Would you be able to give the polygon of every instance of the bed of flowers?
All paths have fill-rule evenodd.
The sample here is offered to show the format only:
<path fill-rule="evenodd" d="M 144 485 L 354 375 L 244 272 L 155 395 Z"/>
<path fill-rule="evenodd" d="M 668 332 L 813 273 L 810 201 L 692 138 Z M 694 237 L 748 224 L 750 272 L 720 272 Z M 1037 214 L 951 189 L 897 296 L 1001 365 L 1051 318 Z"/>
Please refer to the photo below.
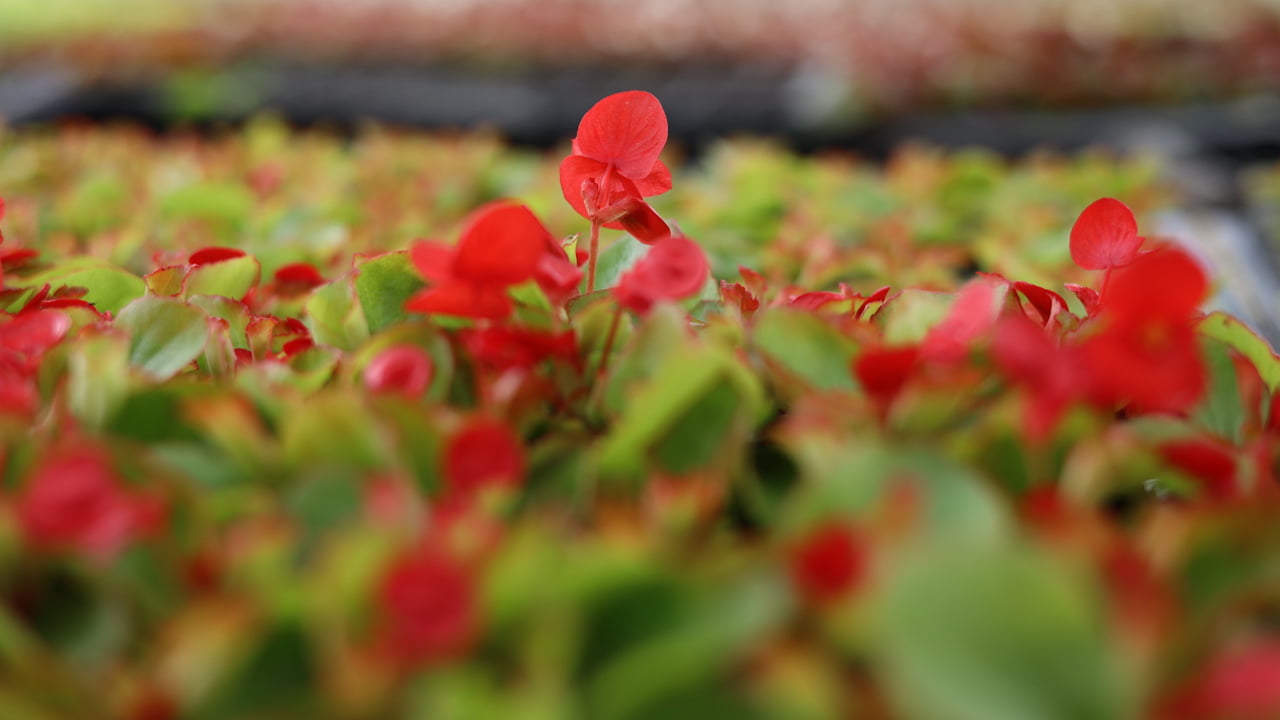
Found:
<path fill-rule="evenodd" d="M 674 176 L 663 161 L 666 121 L 656 97 L 636 90 L 607 97 L 585 113 L 569 151 L 550 164 L 482 140 L 431 141 L 376 132 L 347 143 L 260 123 L 227 140 L 153 139 L 135 131 L 84 129 L 0 136 L 0 294 L 0 716 L 7 718 L 766 718 L 1266 718 L 1280 713 L 1280 659 L 1276 459 L 1280 441 L 1280 359 L 1233 317 L 1202 311 L 1214 280 L 1181 245 L 1143 235 L 1137 216 L 1162 199 L 1145 164 L 1038 158 L 1014 169 L 979 153 L 949 158 L 917 148 L 876 174 L 843 157 L 803 162 L 762 145 L 737 144 Z"/>

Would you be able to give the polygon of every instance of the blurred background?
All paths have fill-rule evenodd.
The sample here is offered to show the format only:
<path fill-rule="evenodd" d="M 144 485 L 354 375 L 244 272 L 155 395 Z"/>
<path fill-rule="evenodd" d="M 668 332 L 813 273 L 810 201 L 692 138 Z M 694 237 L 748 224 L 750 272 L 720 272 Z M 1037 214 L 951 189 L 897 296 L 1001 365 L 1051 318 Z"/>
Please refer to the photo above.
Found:
<path fill-rule="evenodd" d="M 1273 339 L 1280 339 L 1275 261 L 1277 174 L 1272 167 L 1280 153 L 1280 0 L 790 0 L 199 0 L 0 0 L 0 116 L 12 127 L 75 119 L 136 121 L 153 128 L 216 129 L 270 110 L 292 124 L 354 131 L 367 122 L 432 129 L 487 128 L 517 144 L 549 148 L 572 136 L 578 118 L 596 99 L 616 90 L 646 88 L 660 97 L 668 111 L 673 139 L 693 157 L 724 135 L 766 135 L 804 153 L 837 147 L 878 162 L 914 140 L 945 148 L 982 147 L 1013 158 L 1044 148 L 1070 153 L 1098 145 L 1124 153 L 1154 153 L 1179 193 L 1178 211 L 1162 216 L 1158 232 L 1201 237 L 1196 249 L 1241 288 L 1223 302 Z"/>

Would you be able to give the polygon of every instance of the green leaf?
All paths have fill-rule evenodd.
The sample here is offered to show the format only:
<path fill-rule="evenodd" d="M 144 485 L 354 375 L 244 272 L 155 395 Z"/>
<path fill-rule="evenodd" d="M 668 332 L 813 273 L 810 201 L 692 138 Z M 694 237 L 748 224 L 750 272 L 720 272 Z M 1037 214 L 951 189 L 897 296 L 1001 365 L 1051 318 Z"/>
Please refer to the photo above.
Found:
<path fill-rule="evenodd" d="M 1225 343 L 1206 338 L 1201 342 L 1202 350 L 1208 372 L 1208 383 L 1204 396 L 1192 413 L 1192 421 L 1222 438 L 1237 443 L 1241 440 L 1246 416 L 1243 399 L 1230 349 Z"/>
<path fill-rule="evenodd" d="M 348 276 L 344 276 L 314 290 L 305 303 L 306 313 L 311 320 L 310 328 L 316 342 L 346 350 L 351 350 L 363 343 L 369 335 L 368 325 Z"/>
<path fill-rule="evenodd" d="M 196 220 L 212 224 L 226 238 L 234 234 L 247 220 L 256 205 L 255 197 L 249 189 L 243 185 L 229 182 L 207 181 L 183 187 L 166 197 L 161 204 L 161 212 L 166 218 L 174 220 Z"/>
<path fill-rule="evenodd" d="M 68 406 L 78 420 L 87 427 L 101 427 L 120 407 L 129 391 L 129 338 L 118 331 L 104 333 L 87 334 L 71 344 L 68 353 Z"/>
<path fill-rule="evenodd" d="M 1084 720 L 1105 720 L 1135 717 L 1136 709 L 1118 658 L 1110 654 L 1106 624 L 1094 589 L 1074 568 L 1018 545 L 973 546 L 948 542 L 928 545 L 885 562 L 886 576 L 875 598 L 872 624 L 878 664 L 901 717 L 967 720 Z"/>
<path fill-rule="evenodd" d="M 884 320 L 884 341 L 889 344 L 903 344 L 920 342 L 932 327 L 941 322 L 949 310 L 955 298 L 954 293 L 943 293 L 914 289 L 904 289 L 893 301 L 886 304 L 877 317 Z"/>
<path fill-rule="evenodd" d="M 207 315 L 198 308 L 174 299 L 151 296 L 138 299 L 120 311 L 115 325 L 131 331 L 130 363 L 156 381 L 163 381 L 175 375 L 198 357 L 203 351 L 209 335 Z"/>
<path fill-rule="evenodd" d="M 84 300 L 93 304 L 99 311 L 117 313 L 127 304 L 145 294 L 146 286 L 142 279 L 120 268 L 89 258 L 83 258 L 60 263 L 55 267 L 24 279 L 17 287 L 39 286 L 48 282 L 55 291 L 62 287 L 81 287 L 87 290 Z"/>
<path fill-rule="evenodd" d="M 616 286 L 621 275 L 628 271 L 648 253 L 649 247 L 628 235 L 624 235 L 601 251 L 597 263 L 597 270 L 595 288 L 601 290 Z M 585 292 L 586 279 L 584 275 L 582 287 Z"/>
<path fill-rule="evenodd" d="M 1199 325 L 1200 334 L 1222 342 L 1231 347 L 1252 362 L 1270 391 L 1274 393 L 1280 389 L 1280 360 L 1268 343 L 1238 319 L 1221 312 L 1214 312 L 1206 316 Z"/>
<path fill-rule="evenodd" d="M 248 291 L 258 283 L 261 273 L 259 261 L 254 256 L 247 255 L 216 262 L 208 263 L 194 267 L 186 275 L 185 292 L 188 297 L 196 295 L 210 295 L 238 299 L 243 298 Z"/>
<path fill-rule="evenodd" d="M 355 289 L 370 333 L 376 333 L 395 323 L 404 319 L 407 315 L 403 305 L 412 295 L 426 285 L 414 267 L 407 252 L 399 251 L 372 258 L 358 265 L 356 270 Z"/>
<path fill-rule="evenodd" d="M 754 344 L 761 353 L 796 375 L 815 390 L 851 390 L 856 388 L 849 365 L 856 345 L 839 333 L 826 322 L 812 313 L 778 307 L 760 315 L 753 333 Z"/>

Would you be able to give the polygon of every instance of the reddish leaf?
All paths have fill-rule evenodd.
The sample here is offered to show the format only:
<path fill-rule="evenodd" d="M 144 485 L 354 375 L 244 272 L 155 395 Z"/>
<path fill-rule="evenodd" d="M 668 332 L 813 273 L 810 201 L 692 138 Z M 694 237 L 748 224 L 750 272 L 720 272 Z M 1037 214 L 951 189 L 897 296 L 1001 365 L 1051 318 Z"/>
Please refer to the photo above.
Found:
<path fill-rule="evenodd" d="M 1131 210 L 1119 200 L 1104 198 L 1091 203 L 1080 215 L 1070 231 L 1070 252 L 1073 260 L 1081 269 L 1100 270 L 1123 266 L 1133 261 L 1143 241 L 1137 234 L 1137 223 Z"/>
<path fill-rule="evenodd" d="M 276 270 L 274 274 L 274 281 L 277 293 L 288 295 L 300 294 L 325 283 L 324 279 L 319 270 L 309 263 L 300 262 L 285 265 Z"/>
<path fill-rule="evenodd" d="M 220 262 L 245 256 L 245 252 L 239 249 L 222 247 L 209 247 L 197 251 L 190 256 L 187 263 L 194 266 Z"/>

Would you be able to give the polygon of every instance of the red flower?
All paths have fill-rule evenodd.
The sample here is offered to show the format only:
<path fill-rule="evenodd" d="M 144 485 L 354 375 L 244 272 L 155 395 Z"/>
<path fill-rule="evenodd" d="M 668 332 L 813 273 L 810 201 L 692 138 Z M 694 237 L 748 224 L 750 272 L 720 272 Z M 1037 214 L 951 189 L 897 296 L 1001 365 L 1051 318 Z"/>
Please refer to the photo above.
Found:
<path fill-rule="evenodd" d="M 958 292 L 950 309 L 942 321 L 928 331 L 921 345 L 920 351 L 923 358 L 944 363 L 956 362 L 964 358 L 973 343 L 992 329 L 999 315 L 1007 290 L 984 278 L 979 278 L 969 282 Z"/>
<path fill-rule="evenodd" d="M 528 369 L 548 359 L 554 359 L 573 364 L 578 362 L 577 349 L 574 332 L 570 330 L 556 333 L 528 328 L 508 326 L 492 326 L 483 328 L 471 328 L 460 333 L 460 339 L 478 365 L 500 371 L 514 368 Z"/>
<path fill-rule="evenodd" d="M 1207 383 L 1207 373 L 1201 356 L 1194 324 L 1197 309 L 1207 293 L 1207 279 L 1197 263 L 1183 251 L 1175 247 L 1165 247 L 1143 255 L 1115 273 L 1102 299 L 1102 308 L 1096 318 L 1102 329 L 1083 344 L 1083 359 L 1093 379 L 1094 401 L 1104 405 L 1128 401 L 1138 411 L 1179 413 L 1188 410 L 1201 398 Z"/>
<path fill-rule="evenodd" d="M 95 447 L 81 446 L 51 451 L 28 479 L 16 502 L 17 515 L 27 540 L 36 547 L 55 550 L 78 550 L 100 559 L 109 559 L 130 543 L 155 531 L 163 517 L 163 508 L 157 500 L 130 491 L 122 485 L 105 452 Z"/>
<path fill-rule="evenodd" d="M 394 560 L 383 577 L 379 590 L 379 598 L 384 616 L 383 638 L 386 648 L 395 659 L 411 665 L 437 664 L 464 655 L 475 641 L 479 627 L 477 594 L 472 577 L 464 566 L 439 548 L 422 546 Z"/>
<path fill-rule="evenodd" d="M 669 237 L 655 243 L 646 256 L 620 278 L 612 292 L 621 306 L 640 314 L 646 314 L 656 302 L 667 300 L 680 300 L 698 293 L 704 285 L 709 272 L 709 266 L 705 255 L 697 243 L 685 237 Z"/>
<path fill-rule="evenodd" d="M 914 372 L 919 354 L 919 348 L 914 345 L 895 347 L 867 348 L 860 353 L 853 364 L 853 372 L 865 392 L 876 405 L 881 414 L 885 414 Z"/>
<path fill-rule="evenodd" d="M 1165 443 L 1159 447 L 1159 453 L 1167 463 L 1191 476 L 1200 482 L 1202 496 L 1212 501 L 1228 501 L 1236 499 L 1241 495 L 1241 489 L 1237 480 L 1237 463 L 1234 455 L 1223 445 L 1206 438 L 1191 438 Z"/>
<path fill-rule="evenodd" d="M 661 104 L 652 94 L 641 91 L 629 91 L 614 94 L 602 99 L 583 116 L 573 143 L 573 152 L 560 165 L 560 180 L 565 199 L 582 215 L 590 219 L 600 210 L 628 197 L 638 199 L 663 193 L 671 188 L 671 173 L 658 158 L 667 140 L 667 120 Z M 606 227 L 623 229 L 619 222 L 607 222 Z M 592 207 L 586 204 L 589 196 Z"/>
<path fill-rule="evenodd" d="M 1199 676 L 1173 697 L 1160 717 L 1172 719 L 1199 720 L 1206 718 L 1230 718 L 1234 720 L 1268 720 L 1280 716 L 1280 642 L 1273 640 L 1262 640 L 1243 647 L 1219 654 Z"/>
<path fill-rule="evenodd" d="M 33 372 L 38 368 L 45 352 L 60 341 L 70 329 L 71 319 L 64 313 L 57 310 L 40 310 L 32 312 L 21 313 L 0 325 L 0 357 L 11 361 L 28 373 Z"/>
<path fill-rule="evenodd" d="M 487 205 L 473 213 L 456 246 L 452 247 L 438 242 L 419 242 L 411 250 L 411 259 L 419 271 L 433 285 L 410 298 L 405 307 L 412 311 L 494 320 L 504 319 L 512 312 L 512 304 L 506 292 L 508 288 L 532 278 L 549 245 L 554 243 L 548 231 L 529 209 L 522 205 L 501 201 Z"/>
<path fill-rule="evenodd" d="M 538 261 L 534 274 L 535 281 L 551 303 L 558 307 L 562 306 L 571 298 L 576 295 L 583 273 L 566 255 L 563 247 L 548 232 L 546 235 L 547 249 Z"/>
<path fill-rule="evenodd" d="M 1082 269 L 1101 270 L 1127 265 L 1135 259 L 1144 239 L 1137 235 L 1137 223 L 1131 210 L 1122 202 L 1108 197 L 1093 202 L 1081 213 L 1070 232 L 1070 250 L 1073 261 Z"/>
<path fill-rule="evenodd" d="M 398 394 L 409 399 L 415 399 L 421 396 L 430 383 L 433 372 L 433 364 L 430 356 L 420 348 L 412 345 L 397 345 L 384 350 L 375 357 L 366 368 L 363 375 L 365 388 L 374 393 Z"/>
<path fill-rule="evenodd" d="M 523 445 L 514 431 L 504 423 L 491 418 L 477 417 L 472 419 L 450 438 L 445 449 L 443 475 L 447 493 L 459 498 L 471 498 L 489 488 L 512 488 L 524 479 L 526 462 Z"/>
<path fill-rule="evenodd" d="M 849 527 L 839 524 L 830 524 L 819 528 L 800 541 L 791 551 L 789 568 L 793 583 L 804 598 L 813 605 L 825 605 L 842 599 L 863 583 L 868 572 L 869 558 L 864 541 Z"/>

